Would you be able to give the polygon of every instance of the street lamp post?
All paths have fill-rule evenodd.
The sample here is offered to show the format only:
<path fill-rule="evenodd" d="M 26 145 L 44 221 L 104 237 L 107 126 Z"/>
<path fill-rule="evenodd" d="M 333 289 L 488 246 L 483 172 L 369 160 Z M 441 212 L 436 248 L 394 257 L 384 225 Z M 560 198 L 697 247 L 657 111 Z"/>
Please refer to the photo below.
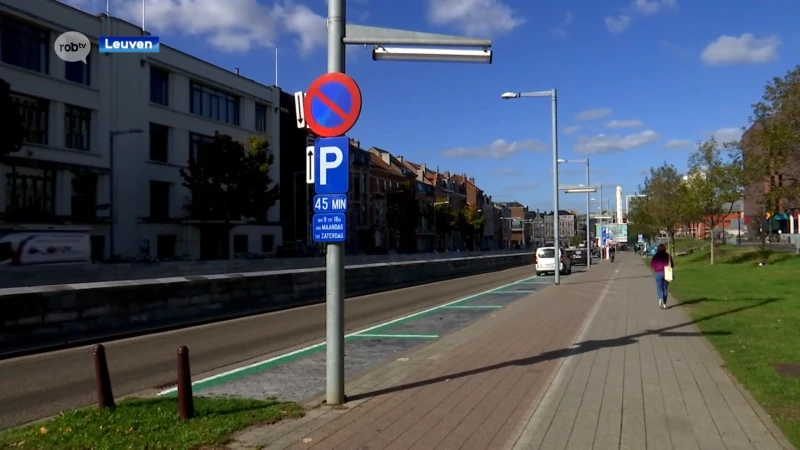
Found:
<path fill-rule="evenodd" d="M 557 89 L 551 89 L 553 90 L 522 93 L 505 92 L 501 97 L 504 99 L 509 99 L 533 97 L 548 97 L 551 99 L 552 117 L 552 147 L 553 159 L 552 163 L 553 169 L 553 183 L 554 235 L 554 252 L 556 258 L 560 258 L 559 225 L 559 197 L 558 164 L 557 107 Z M 560 272 L 556 270 L 554 276 L 554 285 L 560 285 Z"/>
<path fill-rule="evenodd" d="M 586 227 L 587 267 L 587 271 L 591 265 L 591 255 L 590 232 L 590 217 L 591 213 L 590 206 L 590 202 L 591 192 L 587 191 L 586 196 L 586 209 L 587 213 L 586 222 Z M 590 187 L 590 165 L 588 157 L 587 159 L 575 160 L 566 160 L 562 159 L 558 160 L 558 163 L 581 163 L 586 165 L 586 186 Z"/>
<path fill-rule="evenodd" d="M 115 259 L 115 237 L 114 232 L 115 222 L 114 199 L 115 189 L 114 191 L 115 177 L 114 138 L 118 136 L 129 134 L 136 134 L 143 133 L 144 130 L 140 129 L 127 129 L 129 130 L 111 131 L 109 133 L 109 220 L 109 242 L 110 258 Z"/>

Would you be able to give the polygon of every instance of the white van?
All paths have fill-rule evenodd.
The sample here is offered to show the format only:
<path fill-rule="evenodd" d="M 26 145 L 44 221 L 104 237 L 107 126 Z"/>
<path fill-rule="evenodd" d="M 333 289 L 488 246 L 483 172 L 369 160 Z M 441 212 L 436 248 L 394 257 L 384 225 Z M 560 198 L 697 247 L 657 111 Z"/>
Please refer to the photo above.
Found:
<path fill-rule="evenodd" d="M 555 247 L 542 247 L 537 249 L 536 254 L 536 261 L 535 265 L 536 275 L 540 276 L 545 273 L 555 273 L 556 268 L 555 251 Z M 571 274 L 571 263 L 570 258 L 566 256 L 564 249 L 560 247 L 560 255 L 559 270 L 560 274 Z"/>

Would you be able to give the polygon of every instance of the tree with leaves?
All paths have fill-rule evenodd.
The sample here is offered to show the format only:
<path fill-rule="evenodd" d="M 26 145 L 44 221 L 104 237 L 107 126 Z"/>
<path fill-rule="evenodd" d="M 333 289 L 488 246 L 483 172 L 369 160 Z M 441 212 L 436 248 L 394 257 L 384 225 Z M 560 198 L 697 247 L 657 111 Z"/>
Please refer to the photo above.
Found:
<path fill-rule="evenodd" d="M 686 212 L 683 216 L 692 215 L 696 221 L 705 225 L 710 232 L 710 264 L 714 265 L 715 253 L 716 229 L 732 211 L 734 202 L 742 198 L 744 182 L 742 167 L 737 158 L 724 154 L 718 142 L 713 138 L 708 141 L 701 143 L 696 150 L 690 157 L 688 162 L 689 172 L 685 185 L 686 189 L 685 201 L 681 206 Z"/>
<path fill-rule="evenodd" d="M 0 127 L 2 127 L 0 146 L 0 160 L 3 160 L 7 156 L 20 150 L 23 144 L 26 133 L 24 122 L 19 107 L 13 100 L 11 94 L 11 85 L 0 77 Z"/>
<path fill-rule="evenodd" d="M 641 204 L 646 207 L 639 214 L 646 214 L 646 218 L 638 218 L 658 229 L 666 233 L 669 238 L 670 248 L 674 247 L 675 234 L 679 225 L 683 222 L 681 215 L 684 209 L 681 203 L 687 200 L 683 198 L 685 186 L 682 178 L 674 166 L 665 162 L 661 167 L 651 169 L 650 175 L 646 178 L 641 192 L 646 196 L 647 200 Z M 641 206 L 637 203 L 637 209 Z"/>
<path fill-rule="evenodd" d="M 732 145 L 741 148 L 746 184 L 751 188 L 760 192 L 752 192 L 762 197 L 762 207 L 765 214 L 775 215 L 788 205 L 797 205 L 800 201 L 800 173 L 795 169 L 800 158 L 800 64 L 783 77 L 777 77 L 767 84 L 761 101 L 753 105 L 753 115 L 750 120 L 752 125 L 740 143 Z M 765 220 L 762 214 L 760 221 Z M 766 183 L 768 187 L 762 188 Z"/>
<path fill-rule="evenodd" d="M 455 210 L 444 200 L 437 200 L 434 209 L 434 223 L 436 238 L 436 249 L 439 250 L 442 246 L 442 237 L 446 237 L 450 233 L 454 231 L 457 220 L 457 215 Z"/>
<path fill-rule="evenodd" d="M 184 186 L 192 192 L 189 208 L 191 216 L 202 221 L 223 220 L 226 228 L 230 228 L 230 222 L 244 217 L 264 220 L 269 209 L 275 204 L 279 197 L 279 186 L 273 183 L 269 173 L 274 161 L 267 139 L 251 138 L 247 150 L 243 144 L 226 135 L 215 133 L 213 141 L 199 149 L 188 163 L 188 169 L 180 171 Z"/>
<path fill-rule="evenodd" d="M 463 218 L 463 226 L 462 237 L 465 239 L 469 238 L 470 248 L 475 249 L 479 249 L 486 223 L 485 217 L 481 210 L 473 206 L 468 206 L 458 212 Z"/>
<path fill-rule="evenodd" d="M 400 248 L 406 252 L 411 253 L 416 251 L 416 235 L 422 216 L 422 212 L 414 191 L 408 187 L 404 186 L 393 192 L 387 194 L 387 221 L 390 228 L 398 232 L 400 237 Z"/>

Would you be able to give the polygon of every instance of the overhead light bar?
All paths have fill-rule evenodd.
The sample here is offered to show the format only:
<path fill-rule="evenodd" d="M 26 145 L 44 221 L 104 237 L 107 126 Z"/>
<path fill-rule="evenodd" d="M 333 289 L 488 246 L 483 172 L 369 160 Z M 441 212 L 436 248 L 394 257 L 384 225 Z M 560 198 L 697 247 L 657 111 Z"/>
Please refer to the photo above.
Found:
<path fill-rule="evenodd" d="M 478 50 L 452 49 L 407 48 L 397 48 L 393 47 L 387 48 L 379 46 L 373 49 L 372 58 L 376 61 L 403 61 L 436 62 L 471 63 L 475 63 L 492 64 L 492 51 L 488 49 Z"/>

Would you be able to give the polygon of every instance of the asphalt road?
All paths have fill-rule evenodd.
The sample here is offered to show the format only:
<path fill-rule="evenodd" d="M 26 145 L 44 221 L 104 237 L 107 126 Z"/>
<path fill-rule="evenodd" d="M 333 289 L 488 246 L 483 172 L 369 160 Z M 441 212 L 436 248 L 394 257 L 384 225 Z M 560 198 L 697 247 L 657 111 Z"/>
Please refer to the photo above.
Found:
<path fill-rule="evenodd" d="M 176 349 L 185 344 L 190 350 L 192 374 L 196 377 L 262 356 L 272 354 L 295 346 L 325 338 L 325 304 L 319 304 L 234 320 L 105 343 L 114 394 L 117 398 L 173 383 L 176 376 Z M 65 410 L 95 403 L 92 345 L 76 348 L 0 361 L 0 429 L 22 424 L 53 415 Z M 516 281 L 533 275 L 533 268 L 529 266 L 347 299 L 345 311 L 347 331 L 354 331 L 400 316 Z"/>

